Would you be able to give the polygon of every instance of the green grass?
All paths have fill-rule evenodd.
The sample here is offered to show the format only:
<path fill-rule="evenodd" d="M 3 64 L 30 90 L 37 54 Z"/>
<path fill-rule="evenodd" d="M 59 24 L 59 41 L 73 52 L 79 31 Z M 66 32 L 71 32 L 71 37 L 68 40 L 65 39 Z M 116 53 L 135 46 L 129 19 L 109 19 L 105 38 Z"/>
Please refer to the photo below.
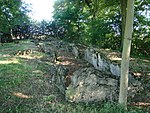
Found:
<path fill-rule="evenodd" d="M 29 41 L 22 41 L 17 44 L 12 43 L 4 44 L 0 48 L 0 113 L 147 113 L 142 108 L 130 106 L 128 107 L 128 111 L 124 109 L 116 103 L 105 102 L 103 103 L 92 103 L 88 104 L 80 103 L 72 103 L 64 101 L 60 102 L 55 101 L 57 100 L 56 96 L 52 93 L 52 90 L 48 83 L 49 83 L 49 79 L 43 76 L 44 74 L 48 75 L 49 74 L 49 70 L 51 63 L 46 63 L 48 62 L 41 61 L 41 58 L 44 58 L 45 54 L 37 51 L 32 53 L 33 54 L 29 55 L 29 56 L 34 59 L 23 58 L 19 56 L 15 56 L 11 54 L 19 50 L 24 50 L 29 48 L 36 47 Z M 135 69 L 139 70 L 138 68 Z"/>
<path fill-rule="evenodd" d="M 21 89 L 21 84 L 23 84 L 28 79 L 32 72 L 32 66 L 26 64 L 24 59 L 17 57 L 12 54 L 13 53 L 19 50 L 23 50 L 27 48 L 25 44 L 23 44 L 28 42 L 22 42 L 22 40 L 19 44 L 9 43 L 3 44 L 3 46 L 0 46 L 0 112 L 3 113 L 7 113 L 5 112 L 12 113 L 16 112 L 15 113 L 19 112 L 28 111 L 28 109 L 30 105 L 27 106 L 23 104 L 25 101 L 25 104 L 32 100 L 33 99 L 21 99 L 15 96 L 13 93 L 19 91 L 18 89 Z"/>
<path fill-rule="evenodd" d="M 29 65 L 27 68 L 25 65 L 21 64 L 16 64 L 10 63 L 12 64 L 6 64 L 0 65 L 0 91 L 1 89 L 0 96 L 0 110 L 2 113 L 9 112 L 14 112 L 14 108 L 16 113 L 18 109 L 18 108 L 20 105 L 20 104 L 23 100 L 18 98 L 13 95 L 13 92 L 17 91 L 17 90 L 21 84 L 25 82 L 27 80 L 28 76 L 31 71 Z"/>
<path fill-rule="evenodd" d="M 22 47 L 22 43 L 18 44 L 14 44 L 10 43 L 7 44 L 7 43 L 2 46 L 0 46 L 0 49 L 1 53 L 0 54 L 4 54 L 2 55 L 7 54 L 13 55 L 12 54 L 14 53 L 12 52 L 17 52 L 18 50 L 22 50 L 26 48 L 23 46 Z"/>

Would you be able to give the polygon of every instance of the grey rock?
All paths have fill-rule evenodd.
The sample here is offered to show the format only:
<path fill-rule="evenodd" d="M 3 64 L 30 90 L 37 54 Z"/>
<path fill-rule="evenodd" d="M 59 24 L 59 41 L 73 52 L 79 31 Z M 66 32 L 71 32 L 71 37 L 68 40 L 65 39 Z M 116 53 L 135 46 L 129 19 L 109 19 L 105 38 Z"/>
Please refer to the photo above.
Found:
<path fill-rule="evenodd" d="M 67 69 L 66 69 L 61 65 L 57 66 L 52 66 L 50 69 L 50 73 L 52 76 L 52 83 L 59 91 L 60 92 L 65 96 L 65 88 L 66 90 L 65 83 L 65 77 L 67 73 Z"/>
<path fill-rule="evenodd" d="M 102 53 L 98 52 L 93 48 L 88 48 L 85 50 L 85 54 L 84 59 L 93 65 L 95 68 L 96 69 L 101 70 L 99 71 L 104 71 L 106 73 L 111 74 L 118 77 L 120 76 L 120 68 L 119 66 L 112 63 L 105 57 L 104 56 Z"/>
<path fill-rule="evenodd" d="M 72 49 L 72 52 L 75 58 L 79 58 L 79 51 L 78 47 L 73 44 L 70 44 Z"/>
<path fill-rule="evenodd" d="M 68 100 L 76 102 L 80 102 L 103 101 L 107 99 L 112 100 L 116 100 L 116 96 L 118 95 L 118 89 L 117 84 L 118 86 L 118 80 L 111 78 L 109 78 L 103 75 L 101 75 L 101 73 L 93 68 L 94 67 L 89 67 L 91 68 L 83 68 L 75 72 L 71 79 L 71 84 L 66 91 L 66 95 Z"/>
<path fill-rule="evenodd" d="M 120 76 L 121 70 L 119 66 L 118 65 L 110 64 L 110 71 L 113 75 Z"/>

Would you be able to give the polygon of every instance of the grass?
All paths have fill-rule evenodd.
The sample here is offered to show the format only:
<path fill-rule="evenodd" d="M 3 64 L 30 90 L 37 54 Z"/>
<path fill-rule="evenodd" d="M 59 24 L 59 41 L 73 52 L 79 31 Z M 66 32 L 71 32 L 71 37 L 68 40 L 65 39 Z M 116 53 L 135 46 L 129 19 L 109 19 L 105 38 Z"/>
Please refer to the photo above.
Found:
<path fill-rule="evenodd" d="M 12 53 L 17 52 L 15 51 L 27 49 L 26 45 L 25 44 L 30 42 L 27 41 L 26 43 L 21 41 L 19 44 L 9 43 L 4 45 L 0 47 L 0 54 L 1 52 L 0 61 L 0 112 L 3 113 L 10 112 L 10 113 L 28 111 L 28 108 L 33 104 L 29 105 L 26 103 L 32 103 L 33 99 L 26 99 L 22 97 L 24 96 L 24 97 L 28 97 L 24 95 L 21 91 L 22 88 L 21 85 L 25 83 L 31 75 L 32 73 L 32 69 L 33 69 L 32 65 L 29 65 L 25 62 L 26 60 L 19 57 L 14 56 Z M 17 93 L 19 94 L 22 94 L 22 96 L 16 95 L 14 94 L 17 94 L 16 92 L 21 92 L 21 93 Z M 26 104 L 28 105 L 25 105 Z"/>
<path fill-rule="evenodd" d="M 33 49 L 33 53 L 24 57 L 20 56 L 16 56 L 11 53 L 13 53 L 19 50 L 24 50 L 30 48 L 36 49 L 33 43 L 29 41 L 21 41 L 17 44 L 12 43 L 4 44 L 2 45 L 4 46 L 0 46 L 0 113 L 147 113 L 142 108 L 131 106 L 128 107 L 128 111 L 127 111 L 117 104 L 115 103 L 106 102 L 102 104 L 103 103 L 92 103 L 88 104 L 78 103 L 72 103 L 64 101 L 58 101 L 57 99 L 58 97 L 54 94 L 57 92 L 53 92 L 53 87 L 50 83 L 49 78 L 49 72 L 48 72 L 50 65 L 53 65 L 50 63 L 42 61 L 40 59 L 45 57 L 45 54 L 37 51 Z"/>
<path fill-rule="evenodd" d="M 13 54 L 13 53 L 18 51 L 19 50 L 23 50 L 28 48 L 24 45 L 26 43 L 21 42 L 17 44 L 13 43 L 7 43 L 2 45 L 4 46 L 0 46 L 1 55 L 2 54 Z"/>

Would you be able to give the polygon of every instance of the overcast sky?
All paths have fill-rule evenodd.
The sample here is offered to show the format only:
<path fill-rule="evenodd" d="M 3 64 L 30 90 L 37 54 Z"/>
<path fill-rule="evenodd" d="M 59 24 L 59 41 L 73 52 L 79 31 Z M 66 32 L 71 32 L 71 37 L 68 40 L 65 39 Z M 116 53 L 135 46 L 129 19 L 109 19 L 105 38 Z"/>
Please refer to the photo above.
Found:
<path fill-rule="evenodd" d="M 32 10 L 33 9 L 31 13 L 29 15 L 32 19 L 40 21 L 44 19 L 47 20 L 51 20 L 52 18 L 53 13 L 52 15 L 52 13 L 54 9 L 53 10 L 53 5 L 55 0 L 24 0 L 25 2 L 30 4 L 31 2 L 32 6 Z"/>

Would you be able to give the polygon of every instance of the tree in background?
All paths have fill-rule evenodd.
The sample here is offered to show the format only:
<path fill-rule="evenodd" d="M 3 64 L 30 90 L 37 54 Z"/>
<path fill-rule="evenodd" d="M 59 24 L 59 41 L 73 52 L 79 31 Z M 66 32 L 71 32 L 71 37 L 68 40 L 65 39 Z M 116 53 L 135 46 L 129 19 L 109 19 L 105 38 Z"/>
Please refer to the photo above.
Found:
<path fill-rule="evenodd" d="M 80 18 L 82 18 L 82 15 L 79 15 L 82 13 L 80 13 L 82 9 L 82 7 L 78 4 L 80 4 L 80 0 L 75 1 L 71 0 L 57 0 L 54 5 L 54 14 L 53 18 L 55 19 L 55 22 L 53 23 L 57 24 L 58 28 L 62 27 L 64 28 L 66 33 L 66 37 L 69 39 L 71 38 L 72 40 L 76 38 L 76 37 L 80 37 L 78 36 L 80 33 L 80 24 L 81 26 Z"/>
<path fill-rule="evenodd" d="M 10 34 L 12 38 L 13 36 L 13 27 L 17 25 L 22 25 L 24 23 L 28 23 L 29 21 L 29 16 L 28 18 L 27 14 L 30 10 L 27 8 L 27 4 L 24 3 L 20 0 L 0 0 L 0 9 L 1 7 L 0 12 L 0 31 L 4 33 Z"/>
<path fill-rule="evenodd" d="M 135 0 L 135 10 L 134 25 L 133 39 L 132 42 L 132 53 L 139 55 L 145 55 L 149 56 L 150 54 L 150 50 L 148 46 L 149 46 L 150 40 L 150 26 L 149 28 L 150 24 L 150 1 L 148 0 Z"/>
<path fill-rule="evenodd" d="M 150 52 L 147 48 L 148 44 L 150 40 L 150 34 L 149 32 L 150 28 L 147 26 L 150 26 L 150 16 L 148 16 L 150 12 L 149 13 L 150 7 L 150 2 L 147 0 L 135 0 L 135 6 L 134 4 L 135 9 L 134 26 L 133 38 L 133 42 L 132 44 L 133 50 L 132 52 L 136 54 L 139 53 L 139 54 L 143 54 L 147 55 L 150 54 Z M 122 49 L 124 38 L 124 32 L 125 28 L 126 14 L 127 4 L 127 0 L 120 0 L 121 4 L 121 16 L 122 22 L 121 27 L 122 25 L 121 30 L 121 34 L 122 40 L 121 47 Z"/>
<path fill-rule="evenodd" d="M 65 30 L 65 34 L 63 38 L 65 39 L 69 39 L 71 41 L 85 44 L 89 45 L 93 45 L 93 44 L 101 48 L 106 48 L 118 50 L 122 50 L 121 49 L 123 42 L 123 38 L 125 26 L 126 12 L 126 3 L 128 3 L 124 0 L 92 0 L 57 0 L 54 5 L 54 23 L 57 23 L 58 29 L 61 25 Z M 134 27 L 132 48 L 132 53 L 134 53 L 140 55 L 149 55 L 150 53 L 149 49 L 147 47 L 150 42 L 150 28 L 148 27 L 150 23 L 150 17 L 148 16 L 150 8 L 150 1 L 148 0 L 135 0 L 135 8 Z M 145 50 L 142 49 L 144 48 Z"/>

